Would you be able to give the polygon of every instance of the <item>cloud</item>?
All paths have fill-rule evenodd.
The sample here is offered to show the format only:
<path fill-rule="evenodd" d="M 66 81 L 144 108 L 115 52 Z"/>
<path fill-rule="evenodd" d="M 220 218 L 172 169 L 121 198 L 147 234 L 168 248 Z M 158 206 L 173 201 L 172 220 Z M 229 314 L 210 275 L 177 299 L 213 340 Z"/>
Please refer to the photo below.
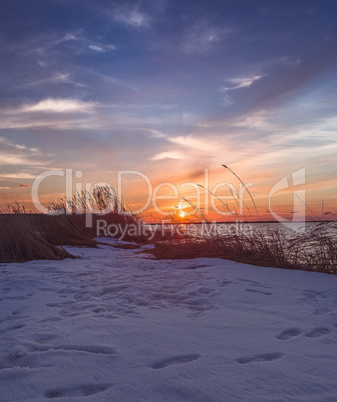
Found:
<path fill-rule="evenodd" d="M 23 188 L 27 188 L 31 186 L 30 185 L 24 184 L 19 184 L 17 187 Z"/>
<path fill-rule="evenodd" d="M 156 130 L 148 128 L 146 130 L 151 133 L 154 138 L 167 138 L 167 135 L 161 131 L 160 130 Z"/>
<path fill-rule="evenodd" d="M 210 47 L 216 43 L 221 41 L 225 35 L 230 33 L 233 31 L 230 29 L 222 29 L 214 27 L 201 24 L 195 24 L 192 28 L 188 29 L 185 35 L 183 46 L 185 53 L 202 53 L 210 49 Z"/>
<path fill-rule="evenodd" d="M 91 39 L 86 37 L 83 33 L 83 29 L 79 29 L 74 33 L 69 32 L 60 40 L 56 44 L 64 42 L 73 41 L 77 42 L 76 46 L 78 46 L 77 53 L 81 53 L 85 52 L 89 49 L 96 52 L 105 53 L 112 50 L 116 50 L 116 46 L 109 44 L 98 43 L 97 41 Z M 73 47 L 76 45 L 74 44 L 71 46 Z"/>
<path fill-rule="evenodd" d="M 262 74 L 258 74 L 250 76 L 237 78 L 233 78 L 227 81 L 232 84 L 234 85 L 228 87 L 228 86 L 223 87 L 220 91 L 224 92 L 243 88 L 247 88 L 249 87 L 255 82 L 261 79 L 266 75 Z"/>
<path fill-rule="evenodd" d="M 35 104 L 31 105 L 26 105 L 22 107 L 21 112 L 48 112 L 57 113 L 80 112 L 85 112 L 87 113 L 92 111 L 97 105 L 93 102 L 89 101 L 87 102 L 76 99 L 55 99 L 49 98 L 41 101 Z"/>
<path fill-rule="evenodd" d="M 80 39 L 79 35 L 82 31 L 83 30 L 79 30 L 77 31 L 75 32 L 77 33 L 69 33 L 71 32 L 64 34 L 66 35 L 62 38 L 67 41 L 70 40 L 80 40 L 81 38 Z"/>
<path fill-rule="evenodd" d="M 249 129 L 257 129 L 261 131 L 265 131 L 274 132 L 281 129 L 281 125 L 272 122 L 272 113 L 263 110 L 254 113 L 250 113 L 237 117 L 236 121 L 232 122 L 232 127 L 241 127 Z"/>
<path fill-rule="evenodd" d="M 183 146 L 192 149 L 201 153 L 212 153 L 217 154 L 219 151 L 219 146 L 218 139 L 212 140 L 210 137 L 206 140 L 189 135 L 190 136 L 180 136 L 168 138 L 168 142 L 169 141 L 177 145 Z"/>
<path fill-rule="evenodd" d="M 18 88 L 27 88 L 42 85 L 46 85 L 51 84 L 55 85 L 64 84 L 71 84 L 80 87 L 86 87 L 86 85 L 79 83 L 75 81 L 71 78 L 73 74 L 68 73 L 64 73 L 56 72 L 54 74 L 48 77 L 38 80 L 33 81 L 23 84 L 19 85 Z"/>
<path fill-rule="evenodd" d="M 37 177 L 33 175 L 28 173 L 1 173 L 0 176 L 2 178 L 19 179 L 34 179 Z"/>
<path fill-rule="evenodd" d="M 165 152 L 159 153 L 154 156 L 149 159 L 155 161 L 166 159 L 183 159 L 184 157 L 180 152 L 172 151 L 168 151 L 170 152 Z"/>
<path fill-rule="evenodd" d="M 51 155 L 42 154 L 36 147 L 29 147 L 21 144 L 17 144 L 10 140 L 4 137 L 0 137 L 1 150 L 0 151 L 0 158 L 2 167 L 0 177 L 0 185 L 6 185 L 8 180 L 17 179 L 32 179 L 43 170 L 50 169 L 51 161 L 46 158 Z M 16 187 L 27 187 L 27 184 L 21 184 Z"/>
<path fill-rule="evenodd" d="M 25 150 L 29 151 L 33 153 L 39 152 L 39 149 L 35 147 L 28 147 L 22 144 L 17 144 L 11 141 L 4 137 L 1 137 L 0 135 L 0 144 L 2 144 L 5 146 L 10 147 L 21 150 Z"/>
<path fill-rule="evenodd" d="M 3 154 L 0 150 L 1 165 L 29 165 L 33 166 L 42 164 L 38 161 L 34 161 L 29 159 L 25 156 L 13 154 L 7 152 Z"/>
<path fill-rule="evenodd" d="M 125 129 L 138 129 L 141 127 L 145 130 L 149 127 L 165 123 L 170 123 L 178 120 L 182 115 L 175 112 L 158 114 L 160 111 L 155 115 L 148 112 L 144 113 L 143 109 L 146 105 L 140 108 L 133 105 L 114 105 L 116 104 L 107 105 L 90 102 L 75 101 L 71 104 L 63 102 L 51 102 L 51 104 L 43 104 L 42 101 L 37 104 L 27 106 L 13 109 L 8 109 L 0 112 L 0 129 L 18 129 L 28 127 L 44 127 L 49 129 L 66 130 L 110 130 L 117 127 Z M 150 111 L 153 106 L 149 106 Z M 36 105 L 39 106 L 31 108 Z"/>
<path fill-rule="evenodd" d="M 88 48 L 94 51 L 104 53 L 110 50 L 115 50 L 116 48 L 115 46 L 111 45 L 96 45 L 92 44 L 88 46 Z"/>
<path fill-rule="evenodd" d="M 147 27 L 150 21 L 150 17 L 146 14 L 145 13 L 140 11 L 136 8 L 132 9 L 120 9 L 115 12 L 114 17 L 116 20 L 125 24 L 135 27 Z"/>
<path fill-rule="evenodd" d="M 105 52 L 105 51 L 102 47 L 95 45 L 89 45 L 88 47 L 92 50 L 99 52 Z"/>

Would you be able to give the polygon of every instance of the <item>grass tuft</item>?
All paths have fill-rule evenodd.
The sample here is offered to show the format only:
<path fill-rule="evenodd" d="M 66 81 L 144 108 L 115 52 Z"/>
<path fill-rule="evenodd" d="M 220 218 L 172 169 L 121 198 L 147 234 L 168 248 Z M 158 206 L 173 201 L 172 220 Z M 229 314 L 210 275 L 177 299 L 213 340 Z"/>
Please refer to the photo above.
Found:
<path fill-rule="evenodd" d="M 41 234 L 28 215 L 0 215 L 0 263 L 22 262 L 26 262 L 34 259 L 61 260 L 65 258 L 74 258 L 71 254 L 61 247 L 52 244 L 46 240 L 43 234 Z"/>
<path fill-rule="evenodd" d="M 336 224 L 320 222 L 303 233 L 290 232 L 286 230 L 277 223 L 273 224 L 268 228 L 256 229 L 249 235 L 214 235 L 202 238 L 198 237 L 191 237 L 166 241 L 156 241 L 154 249 L 149 251 L 158 259 L 177 259 L 206 257 L 211 258 L 221 258 L 254 265 L 303 270 L 333 274 L 337 274 L 337 261 Z"/>

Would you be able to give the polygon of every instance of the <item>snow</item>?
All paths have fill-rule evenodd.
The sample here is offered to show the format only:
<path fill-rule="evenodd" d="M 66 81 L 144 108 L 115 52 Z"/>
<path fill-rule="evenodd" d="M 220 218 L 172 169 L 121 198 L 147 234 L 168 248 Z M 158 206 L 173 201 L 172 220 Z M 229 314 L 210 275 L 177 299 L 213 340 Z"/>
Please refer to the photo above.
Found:
<path fill-rule="evenodd" d="M 160 261 L 148 258 L 144 250 L 127 250 L 104 245 L 97 249 L 67 247 L 68 251 L 81 257 L 75 260 L 53 261 L 34 261 L 23 264 L 1 265 L 0 306 L 0 401 L 43 401 L 56 398 L 61 401 L 149 401 L 337 401 L 336 371 L 337 363 L 337 277 L 324 274 L 252 266 L 219 259 L 170 260 Z"/>

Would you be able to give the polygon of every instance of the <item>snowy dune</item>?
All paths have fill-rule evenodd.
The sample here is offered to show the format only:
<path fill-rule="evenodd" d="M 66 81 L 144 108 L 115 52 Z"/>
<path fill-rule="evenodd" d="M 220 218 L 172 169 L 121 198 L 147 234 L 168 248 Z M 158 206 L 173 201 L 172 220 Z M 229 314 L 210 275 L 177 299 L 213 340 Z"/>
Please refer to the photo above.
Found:
<path fill-rule="evenodd" d="M 35 261 L 23 264 L 1 265 L 0 327 L 1 341 L 0 354 L 0 401 L 44 401 L 51 398 L 66 401 L 147 401 L 337 401 L 337 277 L 324 274 L 257 267 L 216 259 L 157 261 L 135 251 L 103 246 L 99 249 L 66 248 L 72 253 L 81 257 L 75 260 L 55 261 Z"/>

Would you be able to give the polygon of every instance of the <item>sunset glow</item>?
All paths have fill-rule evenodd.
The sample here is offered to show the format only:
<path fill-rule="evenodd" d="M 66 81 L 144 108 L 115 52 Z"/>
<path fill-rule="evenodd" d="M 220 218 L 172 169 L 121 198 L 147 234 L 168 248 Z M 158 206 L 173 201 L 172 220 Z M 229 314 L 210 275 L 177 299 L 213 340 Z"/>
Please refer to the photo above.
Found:
<path fill-rule="evenodd" d="M 3 401 L 39 401 L 54 398 L 64 401 L 174 402 L 336 401 L 336 354 L 337 224 L 337 0 L 0 0 L 0 263 L 1 271 L 0 356 L 0 394 Z"/>
<path fill-rule="evenodd" d="M 173 213 L 172 205 L 184 197 L 195 197 L 195 188 L 179 187 L 187 182 L 205 186 L 211 191 L 224 181 L 229 185 L 217 188 L 215 203 L 218 209 L 238 210 L 239 198 L 232 195 L 239 191 L 240 180 L 221 166 L 227 164 L 248 187 L 256 204 L 256 210 L 246 190 L 243 195 L 245 214 L 248 220 L 275 220 L 270 211 L 286 219 L 299 218 L 301 213 L 295 207 L 295 191 L 305 190 L 306 219 L 335 219 L 337 215 L 336 164 L 337 145 L 336 140 L 337 106 L 336 6 L 335 2 L 298 2 L 240 1 L 236 3 L 213 0 L 205 7 L 204 2 L 144 2 L 83 2 L 78 0 L 67 2 L 32 0 L 33 7 L 27 2 L 3 2 L 1 16 L 1 69 L 2 83 L 0 117 L 0 156 L 2 163 L 0 175 L 0 205 L 16 200 L 31 205 L 31 190 L 36 177 L 46 171 L 73 172 L 73 186 L 105 182 L 117 189 L 119 172 L 139 172 L 145 177 L 123 174 L 122 196 L 133 209 L 143 208 L 149 194 L 145 175 L 153 189 L 168 182 L 178 189 L 178 195 L 169 188 L 158 189 L 158 196 L 176 197 L 156 200 L 161 212 Z M 40 200 L 44 205 L 65 193 L 65 178 L 53 176 L 45 179 L 39 188 Z M 292 180 L 293 173 L 305 168 L 305 183 L 296 186 Z M 150 202 L 145 212 L 161 218 L 154 203 Z M 273 187 L 282 180 L 287 180 L 287 186 L 270 195 Z M 199 207 L 204 208 L 210 194 L 203 194 Z M 221 218 L 212 207 L 210 217 Z M 210 176 L 205 184 L 205 168 Z M 81 171 L 80 180 L 74 175 Z"/>

